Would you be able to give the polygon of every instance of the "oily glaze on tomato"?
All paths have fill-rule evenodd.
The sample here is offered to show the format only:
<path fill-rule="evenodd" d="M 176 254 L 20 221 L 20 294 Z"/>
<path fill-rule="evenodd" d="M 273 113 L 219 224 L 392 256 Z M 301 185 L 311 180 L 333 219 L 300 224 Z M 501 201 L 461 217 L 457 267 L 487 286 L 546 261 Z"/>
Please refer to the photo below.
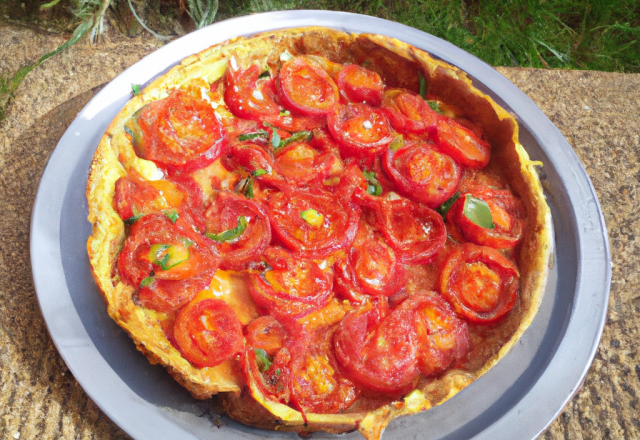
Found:
<path fill-rule="evenodd" d="M 347 98 L 350 102 L 356 102 L 378 107 L 381 103 L 384 84 L 381 78 L 376 72 L 354 64 L 346 66 L 342 69 L 338 77 L 338 86 L 342 95 Z"/>
<path fill-rule="evenodd" d="M 454 119 L 446 117 L 441 117 L 437 122 L 437 127 L 435 139 L 438 148 L 462 165 L 474 169 L 479 169 L 484 167 L 489 163 L 491 147 L 489 143 L 477 137 L 475 133 L 469 129 L 457 123 Z"/>
<path fill-rule="evenodd" d="M 384 151 L 394 138 L 391 127 L 382 110 L 363 104 L 352 103 L 345 105 L 336 105 L 327 117 L 327 123 L 329 130 L 339 146 L 343 157 L 370 158 Z"/>
<path fill-rule="evenodd" d="M 451 303 L 457 313 L 472 322 L 483 324 L 489 324 L 499 321 L 513 308 L 516 300 L 519 281 L 519 275 L 517 266 L 493 248 L 467 243 L 453 251 L 445 260 L 441 270 L 439 284 L 441 294 Z"/>
<path fill-rule="evenodd" d="M 177 314 L 174 327 L 174 336 L 184 357 L 197 367 L 213 367 L 243 352 L 242 326 L 233 310 L 224 301 L 217 299 L 205 299 L 195 302 L 191 302 L 181 309 Z"/>
<path fill-rule="evenodd" d="M 359 208 L 351 203 L 342 204 L 334 198 L 332 194 L 318 188 L 309 190 L 287 189 L 273 195 L 268 202 L 271 215 L 271 223 L 274 234 L 280 239 L 285 246 L 300 255 L 310 258 L 323 258 L 334 252 L 346 248 L 354 239 L 360 214 Z M 313 213 L 318 221 L 309 223 L 304 217 L 306 213 Z"/>
<path fill-rule="evenodd" d="M 271 240 L 271 228 L 267 208 L 259 201 L 250 200 L 245 197 L 229 191 L 221 191 L 205 212 L 206 220 L 206 232 L 210 234 L 218 234 L 236 228 L 241 216 L 247 220 L 247 226 L 240 236 L 231 240 L 221 242 L 213 241 L 221 256 L 221 265 L 222 269 L 241 270 L 246 269 L 249 263 L 253 261 L 259 261 Z"/>
<path fill-rule="evenodd" d="M 304 185 L 312 181 L 316 181 L 321 182 L 329 176 L 335 163 L 339 161 L 339 157 L 331 152 L 322 153 L 312 148 L 310 144 L 303 142 L 297 142 L 279 150 L 276 154 L 276 161 L 279 166 L 278 170 L 280 174 L 286 181 L 298 186 Z"/>
<path fill-rule="evenodd" d="M 356 192 L 361 203 L 371 209 L 370 222 L 376 229 L 380 231 L 401 262 L 408 264 L 426 264 L 432 261 L 446 240 L 446 230 L 441 215 L 424 205 L 402 198 L 392 200 L 371 196 L 360 190 Z"/>
<path fill-rule="evenodd" d="M 133 146 L 137 155 L 142 158 L 153 161 L 161 166 L 178 170 L 185 173 L 197 170 L 214 162 L 222 153 L 225 143 L 225 131 L 215 115 L 214 111 L 209 102 L 200 98 L 201 90 L 181 89 L 171 91 L 167 98 L 151 102 L 140 109 L 132 118 L 130 126 Z"/>
<path fill-rule="evenodd" d="M 428 144 L 420 143 L 407 146 L 396 151 L 389 149 L 384 156 L 383 164 L 387 175 L 403 195 L 413 200 L 426 205 L 431 208 L 436 208 L 451 197 L 456 190 L 462 174 L 461 168 L 451 157 L 436 150 Z"/>
<path fill-rule="evenodd" d="M 362 294 L 374 296 L 390 296 L 396 293 L 406 283 L 406 276 L 404 268 L 396 256 L 394 251 L 388 246 L 383 238 L 377 234 L 366 222 L 361 221 L 353 244 L 348 252 L 347 257 L 335 263 L 334 268 L 336 274 L 334 282 L 334 289 L 339 295 L 352 301 L 363 302 Z"/>
<path fill-rule="evenodd" d="M 219 256 L 211 249 L 202 236 L 194 232 L 189 226 L 181 228 L 178 224 L 174 225 L 164 214 L 151 214 L 141 218 L 131 228 L 130 233 L 118 258 L 117 266 L 119 275 L 124 283 L 133 286 L 137 289 L 135 300 L 141 306 L 168 313 L 172 313 L 191 300 L 195 294 L 208 287 L 211 280 L 219 266 Z M 174 249 L 178 253 L 188 256 L 171 268 L 163 269 L 161 265 L 155 262 L 152 253 L 153 246 L 166 246 L 168 250 Z M 148 279 L 146 284 L 141 284 L 144 279 Z"/>
<path fill-rule="evenodd" d="M 507 249 L 515 247 L 518 243 L 522 235 L 524 225 L 525 209 L 521 201 L 508 190 L 500 190 L 489 188 L 475 188 L 469 192 L 464 194 L 453 204 L 446 217 L 447 221 L 453 223 L 459 227 L 466 240 L 481 246 L 488 246 L 498 249 Z M 494 229 L 485 228 L 474 223 L 464 215 L 465 197 L 467 193 L 486 202 L 491 212 Z"/>
<path fill-rule="evenodd" d="M 441 116 L 431 108 L 420 95 L 405 89 L 386 89 L 382 101 L 382 110 L 389 120 L 394 129 L 403 134 L 410 133 L 424 133 L 435 127 Z"/>
<path fill-rule="evenodd" d="M 325 116 L 339 100 L 338 88 L 330 76 L 321 68 L 308 62 L 304 57 L 296 57 L 284 64 L 279 72 L 278 83 L 279 96 L 285 108 L 310 116 Z"/>

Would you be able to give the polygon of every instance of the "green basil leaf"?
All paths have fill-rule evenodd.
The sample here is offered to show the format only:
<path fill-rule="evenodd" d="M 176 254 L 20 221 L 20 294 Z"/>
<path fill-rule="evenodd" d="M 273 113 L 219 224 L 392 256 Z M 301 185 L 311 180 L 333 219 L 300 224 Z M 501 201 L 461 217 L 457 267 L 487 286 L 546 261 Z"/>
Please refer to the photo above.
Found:
<path fill-rule="evenodd" d="M 252 199 L 254 196 L 253 188 L 254 182 L 254 178 L 252 175 L 248 180 L 246 185 L 243 191 L 244 196 L 249 199 Z"/>
<path fill-rule="evenodd" d="M 452 206 L 461 196 L 460 192 L 457 192 L 454 194 L 446 201 L 439 207 L 435 210 L 444 218 L 445 216 Z"/>
<path fill-rule="evenodd" d="M 257 363 L 259 368 L 262 372 L 266 372 L 271 366 L 272 365 L 272 361 L 267 354 L 265 350 L 261 349 L 254 348 L 254 351 L 256 358 Z"/>
<path fill-rule="evenodd" d="M 276 369 L 275 374 L 277 374 L 275 375 L 279 377 L 281 375 L 281 371 L 280 369 Z"/>
<path fill-rule="evenodd" d="M 263 169 L 259 169 L 252 172 L 252 174 L 253 176 L 258 177 L 269 173 L 269 171 Z"/>
<path fill-rule="evenodd" d="M 206 236 L 211 239 L 220 242 L 226 242 L 231 241 L 237 238 L 242 235 L 246 228 L 248 224 L 248 219 L 244 216 L 238 216 L 238 226 L 232 229 L 222 232 L 218 234 L 207 233 Z"/>
<path fill-rule="evenodd" d="M 266 78 L 270 78 L 271 76 L 271 72 L 268 70 L 266 70 L 260 74 L 258 78 L 259 79 Z"/>
<path fill-rule="evenodd" d="M 267 122 L 263 122 L 263 125 L 267 127 L 272 128 L 272 132 L 271 143 L 274 149 L 275 149 L 279 148 L 281 141 L 281 139 L 277 131 L 277 127 Z"/>
<path fill-rule="evenodd" d="M 420 95 L 423 99 L 427 99 L 425 98 L 426 94 L 426 83 L 422 73 L 419 72 L 420 91 Z"/>
<path fill-rule="evenodd" d="M 404 142 L 403 135 L 399 135 L 390 143 L 389 147 L 392 151 L 396 151 L 403 147 L 404 146 Z"/>
<path fill-rule="evenodd" d="M 367 171 L 366 168 L 363 172 L 363 174 L 366 179 L 368 183 L 368 187 L 367 190 L 369 194 L 376 196 L 380 196 L 382 193 L 382 188 L 376 176 L 375 171 Z"/>
<path fill-rule="evenodd" d="M 490 209 L 486 202 L 469 194 L 466 194 L 463 213 L 470 221 L 479 226 L 484 228 L 491 229 L 495 228 L 492 218 Z"/>
<path fill-rule="evenodd" d="M 180 241 L 182 242 L 185 247 L 185 248 L 189 248 L 191 246 L 195 244 L 193 241 L 188 238 L 184 237 L 179 237 Z"/>
<path fill-rule="evenodd" d="M 324 216 L 316 211 L 315 209 L 309 209 L 301 212 L 301 218 L 310 225 L 314 227 L 320 226 L 324 220 Z"/>
<path fill-rule="evenodd" d="M 170 209 L 172 210 L 164 210 L 163 213 L 174 225 L 179 217 L 179 216 L 178 212 L 174 209 Z"/>
<path fill-rule="evenodd" d="M 155 279 L 153 276 L 150 276 L 145 278 L 141 281 L 140 285 L 141 289 L 143 287 L 148 287 L 152 285 Z"/>
<path fill-rule="evenodd" d="M 140 94 L 140 86 L 136 84 L 133 84 L 132 87 L 132 91 L 134 96 L 136 96 Z"/>
<path fill-rule="evenodd" d="M 125 220 L 123 220 L 124 224 L 128 225 L 132 225 L 137 221 L 144 215 L 141 214 L 137 214 Z"/>
<path fill-rule="evenodd" d="M 290 111 L 283 109 L 281 109 L 279 115 L 279 116 L 283 117 L 284 116 L 290 116 Z"/>
<path fill-rule="evenodd" d="M 132 129 L 126 125 L 124 127 L 124 131 L 128 134 L 133 137 L 134 135 L 134 134 Z"/>
<path fill-rule="evenodd" d="M 437 101 L 431 100 L 427 100 L 427 102 L 431 109 L 438 113 L 442 115 L 443 114 L 440 108 L 440 103 Z"/>
<path fill-rule="evenodd" d="M 288 145 L 294 142 L 301 141 L 308 142 L 313 139 L 313 133 L 309 131 L 302 131 L 294 133 L 290 137 L 280 141 L 278 147 L 273 147 L 277 149 L 283 148 Z"/>
<path fill-rule="evenodd" d="M 268 139 L 269 135 L 269 134 L 266 130 L 260 129 L 256 132 L 254 132 L 243 134 L 238 136 L 238 140 L 242 141 L 251 140 L 258 138 L 263 137 Z"/>

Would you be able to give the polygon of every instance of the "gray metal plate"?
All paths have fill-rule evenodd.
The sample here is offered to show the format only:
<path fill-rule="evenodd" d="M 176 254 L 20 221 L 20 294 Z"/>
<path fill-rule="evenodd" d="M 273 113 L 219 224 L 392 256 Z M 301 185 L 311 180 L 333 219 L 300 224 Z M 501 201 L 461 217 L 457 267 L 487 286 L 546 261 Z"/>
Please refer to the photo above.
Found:
<path fill-rule="evenodd" d="M 232 37 L 277 29 L 304 26 L 324 26 L 355 33 L 376 33 L 394 37 L 427 51 L 469 73 L 478 87 L 519 118 L 521 141 L 533 159 L 545 163 L 541 174 L 554 221 L 556 255 L 541 308 L 529 330 L 496 367 L 446 403 L 422 414 L 392 421 L 383 438 L 459 439 L 472 438 L 496 440 L 533 439 L 545 430 L 577 391 L 596 352 L 605 320 L 611 275 L 610 255 L 603 216 L 594 190 L 585 171 L 570 145 L 540 109 L 521 91 L 490 66 L 449 43 L 412 28 L 393 22 L 354 14 L 320 11 L 288 11 L 254 15 L 228 20 L 187 35 L 149 55 L 113 80 L 80 112 L 57 145 L 42 176 L 32 216 L 30 248 L 34 282 L 40 306 L 54 342 L 78 382 L 108 416 L 135 439 L 298 438 L 294 435 L 253 429 L 225 418 L 220 429 L 213 424 L 205 403 L 194 399 L 159 366 L 152 366 L 135 348 L 131 340 L 106 314 L 103 301 L 92 278 L 85 246 L 90 233 L 84 187 L 93 153 L 109 123 L 131 96 L 131 84 L 146 84 L 189 55 Z M 315 433 L 312 438 L 335 438 L 327 433 Z M 362 438 L 357 431 L 339 438 Z"/>

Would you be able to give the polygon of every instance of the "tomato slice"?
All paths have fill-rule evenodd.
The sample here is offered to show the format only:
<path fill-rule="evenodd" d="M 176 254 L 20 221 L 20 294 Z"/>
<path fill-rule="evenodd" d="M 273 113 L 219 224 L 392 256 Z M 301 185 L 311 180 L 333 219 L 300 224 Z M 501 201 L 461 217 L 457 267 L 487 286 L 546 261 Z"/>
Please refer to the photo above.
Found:
<path fill-rule="evenodd" d="M 394 138 L 391 127 L 382 110 L 363 104 L 352 103 L 347 105 L 336 105 L 327 117 L 328 128 L 339 146 L 343 155 L 356 158 L 371 157 L 384 151 Z"/>
<path fill-rule="evenodd" d="M 219 266 L 220 258 L 208 245 L 205 238 L 194 232 L 189 224 L 182 227 L 178 223 L 174 225 L 165 215 L 156 213 L 144 216 L 133 225 L 117 261 L 118 272 L 123 282 L 137 288 L 135 299 L 136 303 L 144 307 L 163 312 L 172 313 L 191 300 L 195 294 L 208 287 Z M 180 263 L 173 266 L 165 264 L 172 258 Z M 154 245 L 168 246 L 163 249 L 156 248 L 151 252 Z"/>
<path fill-rule="evenodd" d="M 406 274 L 404 268 L 400 263 L 394 252 L 386 243 L 384 239 L 380 236 L 365 222 L 361 221 L 353 244 L 348 253 L 347 258 L 339 260 L 334 266 L 335 273 L 334 288 L 337 293 L 354 302 L 362 302 L 361 293 L 374 296 L 390 296 L 397 292 L 404 284 L 406 280 Z"/>
<path fill-rule="evenodd" d="M 447 221 L 456 224 L 462 232 L 466 240 L 478 245 L 492 247 L 498 249 L 507 249 L 515 247 L 521 238 L 524 226 L 525 208 L 521 201 L 508 190 L 500 190 L 489 188 L 477 188 L 463 194 L 453 205 L 446 216 Z M 490 210 L 495 229 L 485 228 L 474 223 L 464 215 L 465 194 L 470 194 L 486 202 Z"/>
<path fill-rule="evenodd" d="M 382 93 L 384 85 L 382 79 L 376 72 L 357 65 L 352 64 L 343 68 L 338 77 L 338 86 L 342 95 L 352 102 L 357 102 L 374 106 L 380 106 L 382 99 Z"/>
<path fill-rule="evenodd" d="M 144 159 L 150 160 L 163 167 L 176 169 L 184 173 L 191 172 L 213 163 L 221 154 L 226 143 L 225 130 L 216 117 L 210 103 L 200 98 L 201 90 L 195 89 L 180 89 L 171 91 L 168 97 L 145 105 L 133 115 L 129 128 L 131 130 L 133 146 L 137 155 Z"/>
<path fill-rule="evenodd" d="M 384 156 L 384 169 L 397 188 L 400 193 L 413 200 L 426 205 L 431 208 L 436 208 L 451 197 L 456 190 L 462 175 L 461 168 L 451 157 L 436 150 L 427 144 L 421 143 L 407 146 L 396 151 L 389 149 Z"/>
<path fill-rule="evenodd" d="M 250 262 L 259 261 L 271 240 L 271 228 L 267 208 L 257 200 L 251 200 L 230 191 L 221 191 L 205 212 L 207 233 L 218 234 L 236 228 L 240 217 L 244 217 L 248 224 L 239 237 L 220 242 L 215 241 L 215 245 L 221 255 L 221 265 L 222 269 L 239 270 L 245 270 Z"/>
<path fill-rule="evenodd" d="M 284 64 L 279 73 L 279 85 L 278 90 L 281 101 L 287 109 L 296 111 L 304 115 L 315 116 L 325 116 L 339 100 L 339 92 L 337 86 L 325 70 L 313 64 L 309 64 L 304 57 L 296 57 Z"/>
<path fill-rule="evenodd" d="M 335 164 L 339 161 L 339 157 L 331 152 L 321 153 L 312 148 L 310 144 L 303 142 L 296 142 L 282 149 L 276 153 L 276 160 L 279 166 L 279 173 L 289 182 L 299 186 L 307 184 L 312 181 L 316 181 L 321 182 L 329 176 Z"/>
<path fill-rule="evenodd" d="M 267 315 L 258 318 L 252 321 L 246 328 L 245 335 L 247 345 L 256 349 L 264 350 L 267 355 L 272 356 L 276 354 L 279 349 L 283 346 L 285 339 L 287 335 L 284 328 L 271 316 Z"/>
<path fill-rule="evenodd" d="M 289 188 L 273 195 L 268 202 L 271 215 L 271 225 L 276 236 L 283 242 L 285 246 L 303 256 L 316 259 L 325 257 L 339 250 L 346 248 L 354 239 L 360 214 L 359 208 L 354 204 L 337 202 L 331 194 L 321 189 L 305 190 Z M 305 219 L 307 213 L 314 213 L 314 220 Z"/>
<path fill-rule="evenodd" d="M 294 323 L 297 319 L 323 307 L 328 303 L 332 296 L 333 274 L 330 270 L 323 271 L 314 261 L 286 256 L 280 263 L 281 268 L 274 268 L 261 273 L 249 273 L 249 286 L 250 292 L 257 306 L 272 315 L 278 318 L 284 323 Z"/>
<path fill-rule="evenodd" d="M 131 170 L 128 175 L 118 179 L 115 184 L 115 193 L 113 201 L 113 208 L 125 222 L 133 222 L 142 215 L 158 212 L 163 209 L 168 209 L 170 205 L 157 188 L 145 180 L 135 171 Z"/>
<path fill-rule="evenodd" d="M 229 305 L 218 299 L 206 299 L 189 303 L 177 313 L 174 329 L 174 336 L 184 357 L 198 367 L 214 367 L 238 354 L 242 353 L 243 347 L 242 325 Z"/>
<path fill-rule="evenodd" d="M 442 266 L 439 284 L 441 293 L 453 306 L 456 312 L 470 321 L 481 324 L 490 324 L 500 320 L 513 308 L 516 300 L 519 281 L 519 274 L 516 266 L 495 249 L 470 243 L 466 243 L 454 251 L 447 257 Z"/>
<path fill-rule="evenodd" d="M 368 303 L 348 313 L 341 322 L 334 336 L 334 348 L 336 357 L 346 375 L 360 385 L 379 392 L 392 394 L 406 392 L 413 388 L 413 382 L 418 376 L 418 340 L 411 314 L 400 306 L 390 313 L 386 311 L 386 298 L 373 306 Z"/>
<path fill-rule="evenodd" d="M 434 210 L 424 205 L 402 198 L 391 200 L 369 195 L 358 189 L 356 193 L 360 202 L 372 210 L 369 221 L 375 228 L 381 232 L 402 263 L 409 264 L 426 264 L 432 261 L 446 240 L 446 231 L 442 217 Z"/>
<path fill-rule="evenodd" d="M 402 133 L 426 133 L 431 127 L 435 127 L 441 116 L 430 107 L 421 96 L 411 91 L 404 89 L 393 89 L 386 89 L 382 101 L 382 110 L 389 120 L 394 129 Z"/>
<path fill-rule="evenodd" d="M 458 123 L 454 119 L 443 117 L 437 120 L 437 129 L 435 138 L 438 146 L 444 153 L 449 155 L 460 164 L 473 169 L 479 169 L 484 167 L 489 163 L 491 147 L 489 143 L 477 137 L 474 132 Z"/>

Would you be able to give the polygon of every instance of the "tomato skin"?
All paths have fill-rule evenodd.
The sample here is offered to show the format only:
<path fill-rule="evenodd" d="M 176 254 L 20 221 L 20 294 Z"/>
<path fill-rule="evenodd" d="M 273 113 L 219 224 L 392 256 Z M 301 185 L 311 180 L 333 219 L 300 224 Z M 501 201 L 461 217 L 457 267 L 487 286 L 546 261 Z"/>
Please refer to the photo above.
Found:
<path fill-rule="evenodd" d="M 300 256 L 308 258 L 323 258 L 339 250 L 347 248 L 354 239 L 361 210 L 354 204 L 335 201 L 331 194 L 319 188 L 314 188 L 308 191 L 290 188 L 282 191 L 272 196 L 268 203 L 271 214 L 271 225 L 275 236 L 279 238 L 286 247 L 294 251 Z M 309 225 L 301 216 L 301 212 L 314 209 L 323 216 L 323 224 L 318 226 Z"/>
<path fill-rule="evenodd" d="M 243 351 L 242 326 L 232 309 L 224 301 L 217 299 L 205 299 L 194 303 L 189 303 L 177 313 L 174 329 L 174 336 L 184 357 L 198 367 L 214 367 Z"/>
<path fill-rule="evenodd" d="M 152 185 L 146 181 L 134 171 L 130 171 L 129 175 L 119 178 L 115 184 L 115 193 L 113 201 L 113 208 L 124 221 L 138 214 L 147 214 L 158 211 L 163 208 L 168 208 L 166 201 L 163 200 L 159 191 Z"/>
<path fill-rule="evenodd" d="M 382 100 L 382 110 L 389 120 L 394 129 L 403 134 L 412 133 L 423 133 L 428 132 L 431 127 L 435 127 L 441 116 L 430 107 L 421 96 L 407 89 L 396 89 L 393 88 L 385 90 Z"/>
<path fill-rule="evenodd" d="M 461 167 L 450 157 L 432 148 L 428 144 L 420 143 L 407 146 L 396 151 L 389 149 L 384 156 L 384 168 L 387 174 L 396 186 L 399 192 L 405 196 L 415 201 L 426 205 L 431 208 L 435 208 L 439 206 L 453 195 L 460 181 L 462 174 Z"/>
<path fill-rule="evenodd" d="M 339 100 L 338 88 L 330 76 L 321 68 L 313 64 L 309 64 L 304 57 L 296 57 L 283 65 L 279 73 L 277 88 L 282 103 L 287 109 L 296 111 L 304 115 L 313 116 L 325 116 Z"/>
<path fill-rule="evenodd" d="M 446 241 L 446 229 L 442 217 L 434 210 L 424 205 L 402 198 L 390 200 L 370 195 L 361 190 L 357 190 L 356 195 L 361 203 L 371 209 L 370 223 L 381 232 L 390 246 L 395 252 L 400 261 L 406 264 L 425 264 L 432 262 Z"/>
<path fill-rule="evenodd" d="M 443 117 L 437 120 L 437 127 L 435 139 L 439 149 L 462 165 L 474 169 L 480 169 L 489 164 L 491 147 L 489 143 L 477 137 L 474 132 L 458 123 L 454 119 Z"/>
<path fill-rule="evenodd" d="M 320 182 L 326 179 L 330 174 L 335 163 L 339 161 L 339 157 L 330 152 L 320 153 L 314 149 L 309 144 L 302 142 L 297 142 L 281 149 L 276 154 L 276 161 L 279 166 L 279 174 L 284 177 L 288 183 L 292 183 L 299 186 L 305 185 L 312 181 L 316 181 Z"/>
<path fill-rule="evenodd" d="M 199 90 L 178 89 L 171 92 L 167 98 L 151 102 L 143 107 L 132 117 L 133 137 L 133 146 L 136 153 L 141 158 L 153 161 L 160 166 L 172 170 L 188 173 L 211 164 L 220 156 L 226 144 L 226 131 L 217 119 L 211 106 L 208 102 L 198 98 Z"/>
<path fill-rule="evenodd" d="M 218 254 L 212 251 L 203 237 L 193 231 L 188 223 L 182 227 L 177 221 L 175 225 L 162 214 L 155 213 L 145 216 L 136 222 L 132 227 L 117 261 L 118 272 L 123 282 L 137 288 L 135 300 L 138 305 L 162 312 L 173 313 L 189 301 L 200 291 L 208 287 L 212 278 L 219 266 L 220 260 Z M 167 271 L 162 271 L 160 267 L 149 261 L 148 255 L 153 244 L 181 244 L 181 237 L 189 240 L 194 243 L 188 247 L 190 256 L 185 271 L 180 272 L 177 279 L 163 279 L 163 272 L 168 272 L 175 273 L 175 268 Z M 141 280 L 150 276 L 152 271 L 156 272 L 154 282 L 149 286 L 140 287 Z"/>
<path fill-rule="evenodd" d="M 384 151 L 394 138 L 391 127 L 382 110 L 364 104 L 352 103 L 345 105 L 336 105 L 332 111 L 327 115 L 327 123 L 329 131 L 338 144 L 343 155 L 349 157 L 361 158 L 366 157 L 370 158 Z"/>
<path fill-rule="evenodd" d="M 457 314 L 472 322 L 482 324 L 490 324 L 501 320 L 513 307 L 516 301 L 519 282 L 519 275 L 517 266 L 493 248 L 466 243 L 448 255 L 442 265 L 439 282 L 440 292 L 452 305 Z"/>
<path fill-rule="evenodd" d="M 510 249 L 517 245 L 522 235 L 524 224 L 525 209 L 521 201 L 508 190 L 495 190 L 491 188 L 475 188 L 470 191 L 462 194 L 447 213 L 446 220 L 458 226 L 464 237 L 468 241 L 481 246 L 487 246 L 499 249 Z M 464 215 L 464 203 L 467 193 L 477 198 L 484 200 L 490 208 L 495 225 L 495 229 L 488 229 L 475 224 Z"/>
<path fill-rule="evenodd" d="M 272 356 L 276 354 L 278 350 L 282 347 L 287 336 L 286 331 L 276 319 L 269 315 L 258 318 L 252 321 L 247 327 L 245 331 L 246 345 L 258 349 L 265 350 L 267 355 Z"/>
<path fill-rule="evenodd" d="M 213 242 L 221 255 L 221 265 L 222 269 L 239 270 L 245 270 L 250 262 L 259 261 L 263 253 L 267 248 L 271 240 L 271 229 L 268 210 L 262 203 L 256 200 L 251 200 L 230 191 L 221 191 L 205 212 L 206 220 L 206 232 L 216 234 L 238 227 L 238 216 L 246 216 L 249 220 L 246 229 L 238 238 L 230 242 Z"/>
<path fill-rule="evenodd" d="M 342 69 L 338 77 L 338 86 L 341 92 L 349 101 L 362 103 L 377 107 L 382 103 L 383 82 L 380 76 L 375 72 L 357 65 L 352 64 L 347 66 Z"/>

